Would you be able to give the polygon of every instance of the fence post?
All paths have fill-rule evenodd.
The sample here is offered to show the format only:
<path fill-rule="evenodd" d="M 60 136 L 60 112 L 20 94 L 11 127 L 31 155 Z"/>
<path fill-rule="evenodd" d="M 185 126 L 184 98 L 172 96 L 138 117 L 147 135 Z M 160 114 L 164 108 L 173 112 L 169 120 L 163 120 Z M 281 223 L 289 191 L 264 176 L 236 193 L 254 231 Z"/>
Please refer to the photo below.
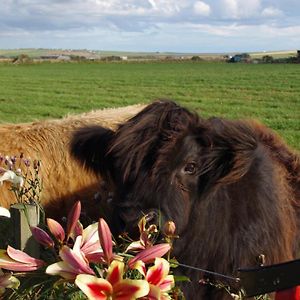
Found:
<path fill-rule="evenodd" d="M 11 217 L 11 221 L 13 238 L 12 240 L 14 248 L 19 249 L 25 252 L 31 256 L 36 258 L 40 258 L 40 246 L 37 242 L 32 235 L 31 231 L 30 226 L 38 226 L 40 219 L 40 210 L 38 205 L 34 204 L 28 204 L 18 203 L 10 206 Z"/>

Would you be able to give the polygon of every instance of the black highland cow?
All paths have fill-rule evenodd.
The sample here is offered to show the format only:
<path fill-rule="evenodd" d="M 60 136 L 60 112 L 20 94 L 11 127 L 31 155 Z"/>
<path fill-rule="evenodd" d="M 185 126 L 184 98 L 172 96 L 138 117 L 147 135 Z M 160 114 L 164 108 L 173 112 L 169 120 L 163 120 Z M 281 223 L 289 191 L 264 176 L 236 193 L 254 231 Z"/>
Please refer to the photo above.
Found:
<path fill-rule="evenodd" d="M 258 266 L 257 258 L 264 253 L 267 265 L 294 259 L 299 246 L 297 242 L 299 238 L 297 219 L 300 190 L 299 182 L 300 174 L 300 166 L 299 157 L 294 153 L 269 129 L 256 122 L 246 121 L 230 121 L 216 118 L 205 120 L 170 101 L 156 101 L 119 127 L 115 132 L 99 127 L 85 128 L 77 132 L 73 139 L 72 154 L 96 172 L 103 174 L 114 184 L 116 192 L 113 201 L 113 222 L 115 234 L 124 230 L 130 233 L 143 213 L 149 213 L 153 216 L 160 214 L 163 220 L 173 220 L 177 228 L 177 234 L 181 237 L 174 243 L 174 254 L 179 262 L 220 273 L 235 276 L 237 268 Z M 186 299 L 232 299 L 227 293 L 212 286 L 198 284 L 199 279 L 206 275 L 190 269 L 179 270 L 192 280 L 183 287 Z M 212 281 L 220 279 L 211 277 Z"/>

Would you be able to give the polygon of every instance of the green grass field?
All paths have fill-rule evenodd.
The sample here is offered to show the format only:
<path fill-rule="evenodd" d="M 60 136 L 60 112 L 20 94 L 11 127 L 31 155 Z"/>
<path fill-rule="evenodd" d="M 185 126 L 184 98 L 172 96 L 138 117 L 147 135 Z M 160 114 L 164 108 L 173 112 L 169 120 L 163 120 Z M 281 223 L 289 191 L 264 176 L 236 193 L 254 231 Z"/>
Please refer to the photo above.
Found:
<path fill-rule="evenodd" d="M 203 116 L 221 116 L 229 118 L 257 118 L 281 134 L 290 145 L 300 149 L 300 66 L 295 64 L 267 64 L 269 65 L 213 63 L 171 62 L 135 63 L 47 63 L 22 65 L 0 64 L 0 122 L 24 122 L 47 118 L 58 118 L 70 113 L 77 113 L 105 107 L 122 106 L 135 103 L 147 103 L 157 98 L 167 98 L 175 100 L 187 107 L 195 110 Z"/>

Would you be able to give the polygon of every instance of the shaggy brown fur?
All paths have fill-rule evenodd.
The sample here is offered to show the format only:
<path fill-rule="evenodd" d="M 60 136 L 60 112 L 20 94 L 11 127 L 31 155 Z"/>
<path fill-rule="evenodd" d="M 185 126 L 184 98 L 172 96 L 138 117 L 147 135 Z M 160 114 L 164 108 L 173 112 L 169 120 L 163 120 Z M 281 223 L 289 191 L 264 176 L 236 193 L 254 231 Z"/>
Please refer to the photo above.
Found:
<path fill-rule="evenodd" d="M 170 101 L 157 101 L 147 107 L 136 116 L 120 126 L 115 133 L 106 131 L 101 137 L 99 128 L 88 129 L 75 136 L 76 146 L 83 139 L 82 148 L 76 148 L 75 155 L 95 171 L 106 175 L 116 186 L 116 192 L 113 200 L 114 208 L 113 225 L 117 225 L 114 229 L 117 234 L 122 230 L 132 231 L 142 213 L 152 212 L 164 220 L 174 220 L 180 237 L 174 246 L 174 253 L 179 262 L 204 269 L 235 276 L 238 268 L 256 266 L 258 256 L 263 253 L 266 257 L 266 265 L 293 259 L 299 249 L 298 239 L 299 189 L 300 167 L 299 156 L 293 152 L 269 129 L 260 124 L 250 121 L 231 121 L 214 118 L 205 120 Z M 193 281 L 183 287 L 187 299 L 230 299 L 227 293 L 214 287 L 201 285 L 197 282 L 204 274 L 188 269 L 179 270 Z M 103 143 L 108 151 L 103 154 Z M 220 278 L 210 277 L 214 281 Z M 226 282 L 233 287 L 232 282 Z M 91 156 L 95 158 L 93 163 Z"/>
<path fill-rule="evenodd" d="M 75 200 L 81 200 L 86 209 L 89 209 L 87 213 L 91 217 L 95 216 L 98 212 L 95 208 L 96 202 L 94 198 L 96 193 L 100 198 L 108 198 L 108 192 L 101 177 L 97 176 L 93 173 L 88 171 L 74 159 L 70 156 L 69 149 L 69 143 L 74 131 L 80 127 L 95 124 L 110 128 L 115 128 L 119 123 L 124 121 L 141 110 L 143 105 L 133 105 L 128 107 L 108 109 L 94 111 L 78 115 L 72 115 L 59 120 L 51 120 L 20 124 L 4 124 L 0 125 L 0 153 L 3 155 L 19 155 L 23 153 L 25 157 L 33 159 L 39 159 L 41 162 L 41 175 L 43 182 L 43 189 L 41 197 L 41 201 L 46 211 L 47 215 L 56 218 L 66 215 Z M 8 190 L 9 184 L 0 185 L 0 206 L 9 207 L 15 200 L 13 193 Z M 100 180 L 101 186 L 98 185 Z"/>

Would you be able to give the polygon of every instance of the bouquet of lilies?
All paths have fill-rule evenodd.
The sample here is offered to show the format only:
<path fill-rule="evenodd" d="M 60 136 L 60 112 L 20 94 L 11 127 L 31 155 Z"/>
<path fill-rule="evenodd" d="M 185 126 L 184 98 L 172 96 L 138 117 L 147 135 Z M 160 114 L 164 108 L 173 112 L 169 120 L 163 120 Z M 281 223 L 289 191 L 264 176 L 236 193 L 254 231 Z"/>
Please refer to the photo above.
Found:
<path fill-rule="evenodd" d="M 81 205 L 78 201 L 68 215 L 66 230 L 55 219 L 47 218 L 47 230 L 37 227 L 31 227 L 32 233 L 36 240 L 53 254 L 48 261 L 31 257 L 27 254 L 10 246 L 5 250 L 0 250 L 0 268 L 16 273 L 0 273 L 0 291 L 4 292 L 4 288 L 17 288 L 19 284 L 18 275 L 24 276 L 24 272 L 42 271 L 49 276 L 56 276 L 58 284 L 71 283 L 85 294 L 88 299 L 172 299 L 172 291 L 174 287 L 174 276 L 170 274 L 170 264 L 164 257 L 171 249 L 170 243 L 152 244 L 151 239 L 151 232 L 155 231 L 153 225 L 146 227 L 146 216 L 139 221 L 140 240 L 131 242 L 124 253 L 118 253 L 114 251 L 115 246 L 110 229 L 103 218 L 84 229 L 79 220 Z M 130 252 L 135 253 L 130 256 Z"/>
<path fill-rule="evenodd" d="M 71 299 L 152 299 L 177 299 L 180 292 L 175 286 L 174 276 L 170 272 L 170 265 L 169 258 L 176 225 L 171 221 L 164 225 L 164 243 L 156 244 L 157 230 L 156 225 L 147 225 L 147 215 L 139 221 L 140 240 L 136 241 L 128 240 L 125 248 L 122 244 L 124 250 L 120 251 L 121 247 L 114 242 L 109 226 L 104 219 L 100 218 L 99 221 L 84 228 L 80 221 L 81 204 L 78 200 L 74 205 L 68 216 L 65 226 L 50 218 L 46 218 L 42 227 L 31 227 L 32 235 L 41 245 L 44 249 L 40 258 L 33 257 L 22 251 L 9 246 L 5 249 L 0 249 L 0 293 L 8 299 L 32 299 L 33 294 L 35 299 L 47 299 L 57 297 L 57 290 L 61 291 L 59 295 L 68 296 L 72 295 Z M 9 159 L 5 158 L 8 168 L 0 170 L 0 181 L 10 181 L 16 196 L 20 198 L 24 193 L 19 193 L 28 177 L 21 174 L 21 169 L 12 169 L 13 163 L 9 163 Z M 28 185 L 34 185 L 34 190 L 39 182 L 35 179 Z M 2 208 L 0 214 L 9 217 L 9 213 Z M 33 168 L 38 171 L 39 164 Z M 32 188 L 26 189 L 32 191 Z"/>

